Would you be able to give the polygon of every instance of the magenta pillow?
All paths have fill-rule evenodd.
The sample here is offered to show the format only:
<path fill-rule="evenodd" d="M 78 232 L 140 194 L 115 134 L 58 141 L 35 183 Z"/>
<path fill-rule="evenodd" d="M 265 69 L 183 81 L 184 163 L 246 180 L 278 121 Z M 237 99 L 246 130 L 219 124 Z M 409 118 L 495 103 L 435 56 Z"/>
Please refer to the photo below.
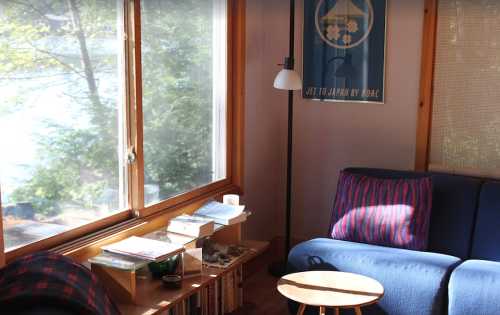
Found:
<path fill-rule="evenodd" d="M 382 179 L 354 174 L 343 171 L 340 175 L 331 221 L 330 232 L 331 237 L 335 239 L 415 250 L 427 250 L 429 227 L 432 199 L 432 184 L 430 176 L 418 179 Z"/>

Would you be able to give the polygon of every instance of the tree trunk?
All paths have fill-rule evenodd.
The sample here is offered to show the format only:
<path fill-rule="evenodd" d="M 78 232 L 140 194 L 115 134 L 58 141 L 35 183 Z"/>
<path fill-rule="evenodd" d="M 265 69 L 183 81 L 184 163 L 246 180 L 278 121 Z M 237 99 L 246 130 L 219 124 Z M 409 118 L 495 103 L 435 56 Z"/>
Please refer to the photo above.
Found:
<path fill-rule="evenodd" d="M 81 22 L 80 13 L 77 5 L 76 0 L 67 0 L 70 11 L 75 34 L 79 43 L 82 65 L 84 69 L 85 77 L 89 91 L 90 99 L 92 104 L 93 110 L 91 111 L 94 115 L 93 122 L 102 127 L 106 127 L 106 122 L 102 120 L 106 119 L 105 110 L 101 102 L 97 86 L 93 68 L 88 49 L 84 31 Z"/>

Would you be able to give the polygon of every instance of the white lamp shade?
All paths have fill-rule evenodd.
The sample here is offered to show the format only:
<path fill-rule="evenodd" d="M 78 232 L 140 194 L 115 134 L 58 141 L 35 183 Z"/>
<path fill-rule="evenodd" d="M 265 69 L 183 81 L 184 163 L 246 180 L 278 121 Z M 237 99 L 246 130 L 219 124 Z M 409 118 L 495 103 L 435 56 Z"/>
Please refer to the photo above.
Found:
<path fill-rule="evenodd" d="M 282 69 L 277 75 L 274 81 L 274 88 L 284 90 L 301 90 L 302 88 L 302 81 L 298 73 L 293 70 L 286 69 Z"/>

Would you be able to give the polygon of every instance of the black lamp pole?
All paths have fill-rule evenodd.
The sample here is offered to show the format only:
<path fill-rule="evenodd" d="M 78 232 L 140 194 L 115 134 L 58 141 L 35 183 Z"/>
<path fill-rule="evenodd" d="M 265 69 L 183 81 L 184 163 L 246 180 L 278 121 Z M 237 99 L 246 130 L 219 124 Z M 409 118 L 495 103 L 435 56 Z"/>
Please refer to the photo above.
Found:
<path fill-rule="evenodd" d="M 287 171 L 286 194 L 286 216 L 285 251 L 285 256 L 284 260 L 286 265 L 288 259 L 288 255 L 291 245 L 291 202 L 292 180 L 293 143 L 293 118 L 294 114 L 293 103 L 293 90 L 288 90 L 288 135 L 287 158 Z M 290 71 L 294 69 L 294 50 L 295 16 L 295 0 L 290 0 L 290 27 L 289 50 Z"/>
<path fill-rule="evenodd" d="M 292 181 L 293 134 L 293 116 L 294 112 L 293 107 L 293 97 L 294 93 L 293 90 L 288 90 L 288 134 L 287 157 L 286 193 L 285 234 L 285 249 L 283 261 L 274 263 L 270 266 L 270 273 L 275 276 L 279 277 L 284 275 L 286 272 L 286 268 L 288 259 L 288 255 L 291 245 L 291 203 Z M 294 70 L 294 47 L 295 25 L 295 0 L 290 0 L 290 8 L 289 25 L 290 29 L 289 36 L 289 55 L 285 59 L 284 68 L 288 70 Z"/>

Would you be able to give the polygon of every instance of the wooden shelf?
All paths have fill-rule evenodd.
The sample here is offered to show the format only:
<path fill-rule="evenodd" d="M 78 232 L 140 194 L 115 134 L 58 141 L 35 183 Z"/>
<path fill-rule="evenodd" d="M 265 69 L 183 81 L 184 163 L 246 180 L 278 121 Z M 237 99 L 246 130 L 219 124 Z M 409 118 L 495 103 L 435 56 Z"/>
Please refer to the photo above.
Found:
<path fill-rule="evenodd" d="M 185 279 L 183 281 L 181 289 L 175 290 L 170 290 L 163 288 L 161 281 L 152 279 L 148 276 L 143 276 L 137 275 L 136 284 L 136 294 L 135 303 L 119 303 L 118 307 L 123 314 L 140 315 L 145 315 L 160 314 L 174 306 L 186 298 L 212 283 L 227 273 L 231 272 L 242 265 L 265 251 L 269 247 L 269 242 L 255 241 L 244 241 L 240 243 L 251 250 L 241 257 L 229 267 L 224 269 L 216 268 L 203 268 L 203 273 L 201 276 Z"/>

